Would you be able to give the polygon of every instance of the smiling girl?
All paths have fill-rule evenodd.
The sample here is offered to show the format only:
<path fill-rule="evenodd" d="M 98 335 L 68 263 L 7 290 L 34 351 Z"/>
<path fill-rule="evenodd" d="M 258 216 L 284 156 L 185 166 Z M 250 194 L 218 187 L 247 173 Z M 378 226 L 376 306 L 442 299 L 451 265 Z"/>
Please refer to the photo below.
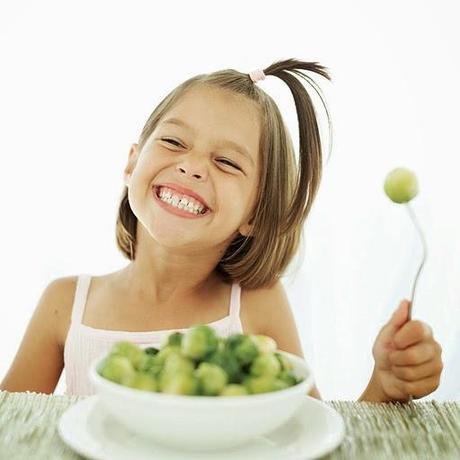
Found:
<path fill-rule="evenodd" d="M 322 170 L 322 151 L 315 108 L 308 92 L 297 77 L 302 77 L 318 92 L 318 87 L 303 70 L 330 79 L 327 69 L 317 63 L 287 59 L 250 74 L 230 69 L 195 76 L 181 84 L 165 97 L 148 118 L 137 143 L 132 144 L 124 172 L 125 185 L 120 202 L 116 228 L 117 245 L 130 262 L 118 271 L 100 276 L 81 275 L 55 279 L 45 288 L 14 361 L 1 386 L 10 391 L 53 392 L 64 368 L 68 394 L 88 395 L 95 392 L 88 379 L 88 369 L 92 360 L 121 340 L 158 347 L 172 331 L 184 331 L 196 324 L 208 324 L 222 336 L 238 333 L 269 335 L 275 339 L 280 349 L 303 356 L 299 336 L 285 290 L 280 280 L 298 250 L 303 226 L 319 187 Z M 442 367 L 440 346 L 433 338 L 428 326 L 418 321 L 407 321 L 407 302 L 402 302 L 392 319 L 382 329 L 373 347 L 375 366 L 370 382 L 360 399 L 373 401 L 404 400 L 411 394 L 418 398 L 437 388 Z M 279 78 L 287 84 L 294 98 L 299 124 L 298 157 L 276 102 L 255 83 L 268 75 Z M 309 395 L 321 398 L 315 385 Z"/>

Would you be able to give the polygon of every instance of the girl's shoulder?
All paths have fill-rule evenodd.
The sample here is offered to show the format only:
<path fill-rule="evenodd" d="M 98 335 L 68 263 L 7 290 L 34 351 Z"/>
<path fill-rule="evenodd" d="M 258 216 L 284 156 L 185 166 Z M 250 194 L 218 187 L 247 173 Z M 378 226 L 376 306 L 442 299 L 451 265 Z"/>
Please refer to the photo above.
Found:
<path fill-rule="evenodd" d="M 64 348 L 64 345 L 71 319 L 73 305 L 78 278 L 78 274 L 74 276 L 68 276 L 54 279 L 49 286 L 54 290 L 54 296 L 56 300 L 54 312 L 54 317 L 60 345 Z"/>
<path fill-rule="evenodd" d="M 280 280 L 269 286 L 248 290 L 242 288 L 241 297 L 241 315 L 244 326 L 248 333 L 262 334 L 270 336 L 276 340 L 280 349 L 302 356 L 301 343 L 293 312 L 284 286 Z"/>
<path fill-rule="evenodd" d="M 74 302 L 76 298 L 76 292 L 78 281 L 81 275 L 75 275 L 59 278 L 53 281 L 56 291 L 56 296 L 59 303 L 59 307 L 56 312 L 57 332 L 61 346 L 64 347 L 65 343 L 72 319 L 72 311 L 74 307 Z M 91 276 L 91 284 L 93 294 L 100 291 L 100 287 L 105 285 L 111 274 L 96 276 Z M 85 295 L 85 304 L 86 302 L 87 295 Z M 86 305 L 83 305 L 84 309 L 86 310 Z"/>
<path fill-rule="evenodd" d="M 283 296 L 284 290 L 282 285 L 279 281 L 271 286 L 250 289 L 241 286 L 241 295 L 240 299 L 241 305 L 241 319 L 245 333 L 254 334 L 261 334 L 265 333 L 267 326 L 267 321 L 270 322 L 271 311 Z"/>

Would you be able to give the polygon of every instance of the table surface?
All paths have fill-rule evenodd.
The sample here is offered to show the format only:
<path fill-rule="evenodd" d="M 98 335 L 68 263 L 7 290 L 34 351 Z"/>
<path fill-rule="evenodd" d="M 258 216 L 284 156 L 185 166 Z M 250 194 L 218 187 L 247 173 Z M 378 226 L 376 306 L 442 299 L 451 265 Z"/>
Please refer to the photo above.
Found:
<path fill-rule="evenodd" d="M 324 460 L 349 459 L 437 459 L 460 459 L 460 401 L 445 402 L 425 401 L 410 404 L 392 403 L 377 403 L 346 401 L 323 401 L 341 414 L 345 422 L 346 435 L 340 446 L 330 454 L 320 457 Z M 0 390 L 0 459 L 41 459 L 52 460 L 83 459 L 61 441 L 57 428 L 60 417 L 66 409 L 84 397 L 30 393 L 12 393 Z"/>

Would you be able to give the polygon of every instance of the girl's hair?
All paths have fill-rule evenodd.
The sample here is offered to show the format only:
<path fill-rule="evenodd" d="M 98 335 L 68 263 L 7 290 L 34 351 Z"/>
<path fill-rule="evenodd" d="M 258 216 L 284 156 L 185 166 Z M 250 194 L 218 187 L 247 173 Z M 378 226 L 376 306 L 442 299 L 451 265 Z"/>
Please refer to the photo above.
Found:
<path fill-rule="evenodd" d="M 308 92 L 294 74 L 306 80 L 318 94 L 325 108 L 328 117 L 330 141 L 332 139 L 331 118 L 320 89 L 310 77 L 298 69 L 302 69 L 316 73 L 331 81 L 327 68 L 315 62 L 304 62 L 293 59 L 277 61 L 262 71 L 267 75 L 277 76 L 287 84 L 294 98 L 298 118 L 299 136 L 299 162 L 296 161 L 295 150 L 288 130 L 274 100 L 251 80 L 248 74 L 231 69 L 227 69 L 207 74 L 200 74 L 185 81 L 164 98 L 149 117 L 140 135 L 137 149 L 141 150 L 163 116 L 192 88 L 198 85 L 204 85 L 242 95 L 255 103 L 261 118 L 261 128 L 259 150 L 261 175 L 258 179 L 258 189 L 255 208 L 250 223 L 254 228 L 249 236 L 238 235 L 230 244 L 215 269 L 225 282 L 239 282 L 241 286 L 250 289 L 272 285 L 282 276 L 297 252 L 302 234 L 303 223 L 308 215 L 319 187 L 322 173 L 322 152 L 319 128 L 313 103 Z M 116 225 L 117 246 L 129 260 L 135 260 L 137 219 L 131 209 L 128 199 L 128 189 L 125 185 L 121 196 Z"/>

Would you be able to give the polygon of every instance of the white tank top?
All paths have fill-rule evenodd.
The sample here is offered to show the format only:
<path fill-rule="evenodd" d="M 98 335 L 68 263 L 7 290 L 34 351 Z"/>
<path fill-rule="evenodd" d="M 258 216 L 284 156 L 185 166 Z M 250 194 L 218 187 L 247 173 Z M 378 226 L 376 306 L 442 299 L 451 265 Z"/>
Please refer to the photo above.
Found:
<path fill-rule="evenodd" d="M 87 326 L 82 323 L 86 301 L 91 280 L 91 275 L 83 274 L 78 277 L 72 310 L 71 321 L 64 348 L 64 368 L 66 384 L 65 394 L 72 395 L 90 395 L 95 394 L 95 390 L 89 379 L 88 373 L 90 365 L 94 359 L 109 351 L 113 344 L 118 341 L 125 340 L 144 346 L 150 346 L 159 348 L 167 336 L 174 331 L 184 332 L 188 329 L 178 329 L 136 332 L 117 330 L 98 329 Z M 226 337 L 235 333 L 242 333 L 243 329 L 240 319 L 240 301 L 241 287 L 237 282 L 232 284 L 229 313 L 226 317 L 207 324 L 214 329 L 219 336 Z"/>

